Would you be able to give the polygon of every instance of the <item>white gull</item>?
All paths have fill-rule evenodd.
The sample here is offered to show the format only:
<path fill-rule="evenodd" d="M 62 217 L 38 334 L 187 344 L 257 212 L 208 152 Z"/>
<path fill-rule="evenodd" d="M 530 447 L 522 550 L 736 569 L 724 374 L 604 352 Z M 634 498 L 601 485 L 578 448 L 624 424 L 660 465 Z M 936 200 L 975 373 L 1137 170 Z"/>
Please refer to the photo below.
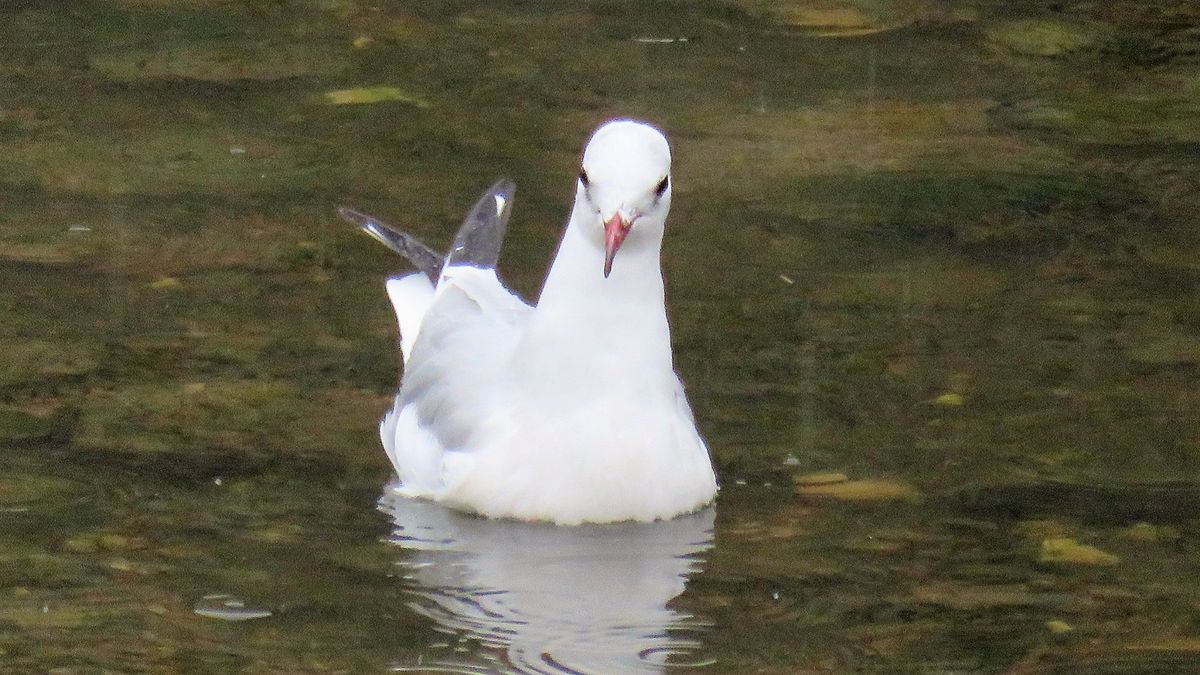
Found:
<path fill-rule="evenodd" d="M 709 504 L 718 490 L 711 462 L 673 365 L 659 255 L 672 194 L 669 145 L 659 130 L 640 122 L 619 119 L 599 127 L 585 148 L 570 220 L 536 306 L 530 306 L 500 283 L 494 268 L 511 204 L 513 185 L 501 180 L 468 217 L 446 261 L 407 235 L 381 228 L 376 219 L 343 209 L 342 214 L 417 264 L 424 272 L 388 280 L 387 290 L 398 317 L 405 368 L 394 406 L 381 423 L 381 440 L 400 478 L 394 489 L 401 495 L 428 499 L 485 516 L 570 524 L 668 519 Z"/>

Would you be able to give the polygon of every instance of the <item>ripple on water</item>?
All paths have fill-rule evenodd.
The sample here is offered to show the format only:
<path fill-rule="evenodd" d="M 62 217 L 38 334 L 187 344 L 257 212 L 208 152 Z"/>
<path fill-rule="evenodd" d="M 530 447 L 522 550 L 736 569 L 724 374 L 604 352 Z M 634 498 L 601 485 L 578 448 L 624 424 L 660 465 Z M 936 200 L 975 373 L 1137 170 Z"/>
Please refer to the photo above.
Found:
<path fill-rule="evenodd" d="M 233 596 L 226 594 L 211 594 L 203 597 L 194 608 L 194 613 L 203 617 L 228 621 L 244 621 L 263 618 L 272 616 L 272 611 L 265 609 L 246 606 L 245 602 Z"/>

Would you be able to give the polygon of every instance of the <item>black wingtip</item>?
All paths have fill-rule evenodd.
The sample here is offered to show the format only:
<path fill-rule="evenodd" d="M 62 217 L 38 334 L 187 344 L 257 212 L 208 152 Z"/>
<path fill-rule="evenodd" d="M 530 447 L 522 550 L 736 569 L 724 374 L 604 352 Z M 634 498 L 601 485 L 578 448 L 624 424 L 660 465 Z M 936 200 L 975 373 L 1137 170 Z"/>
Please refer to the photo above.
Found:
<path fill-rule="evenodd" d="M 344 206 L 338 206 L 335 211 L 339 217 L 356 226 L 374 239 L 411 262 L 436 284 L 444 263 L 443 257 L 410 235 L 391 225 L 377 218 Z"/>
<path fill-rule="evenodd" d="M 491 270 L 496 266 L 509 219 L 516 190 L 516 182 L 502 177 L 486 190 L 467 215 L 459 229 L 448 257 L 448 265 L 466 265 Z"/>
<path fill-rule="evenodd" d="M 376 222 L 376 219 L 368 215 L 345 206 L 339 206 L 335 209 L 338 217 L 361 228 L 364 228 Z"/>

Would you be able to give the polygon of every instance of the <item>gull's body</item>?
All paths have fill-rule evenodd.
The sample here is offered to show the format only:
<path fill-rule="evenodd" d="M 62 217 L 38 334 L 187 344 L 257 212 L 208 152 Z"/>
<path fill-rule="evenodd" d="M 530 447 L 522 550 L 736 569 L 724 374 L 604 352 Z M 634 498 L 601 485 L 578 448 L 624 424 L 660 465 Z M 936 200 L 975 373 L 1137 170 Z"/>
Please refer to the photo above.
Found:
<path fill-rule="evenodd" d="M 600 127 L 586 148 L 572 215 L 536 306 L 526 304 L 498 281 L 493 264 L 455 263 L 463 247 L 457 243 L 440 275 L 414 274 L 387 282 L 400 326 L 406 368 L 394 407 L 381 423 L 381 439 L 400 478 L 397 491 L 488 516 L 569 523 L 664 519 L 695 510 L 711 502 L 717 488 L 706 446 L 697 431 L 680 381 L 674 372 L 660 265 L 660 247 L 670 199 L 670 154 L 665 138 L 650 126 L 622 120 Z M 505 198 L 495 198 L 498 212 L 508 208 Z"/>

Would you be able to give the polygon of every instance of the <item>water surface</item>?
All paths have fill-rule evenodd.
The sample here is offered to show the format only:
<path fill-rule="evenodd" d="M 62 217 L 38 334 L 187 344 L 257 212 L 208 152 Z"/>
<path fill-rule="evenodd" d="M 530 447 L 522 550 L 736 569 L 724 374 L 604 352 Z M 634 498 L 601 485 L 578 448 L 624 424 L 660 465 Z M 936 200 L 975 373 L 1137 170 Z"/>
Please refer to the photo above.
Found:
<path fill-rule="evenodd" d="M 451 2 L 71 0 L 0 7 L 0 562 L 0 662 L 8 672 L 375 672 L 394 669 L 766 672 L 1172 672 L 1200 669 L 1200 388 L 1200 234 L 1200 11 L 1191 2 L 1027 2 L 912 0 L 633 3 Z M 664 254 L 676 359 L 724 486 L 715 509 L 674 523 L 567 531 L 471 519 L 416 503 L 377 503 L 391 474 L 374 430 L 397 381 L 395 328 L 380 282 L 401 263 L 333 215 L 348 203 L 444 244 L 476 195 L 503 174 L 520 185 L 501 268 L 514 289 L 535 296 L 568 208 L 581 145 L 597 123 L 616 115 L 648 118 L 666 129 L 676 148 L 675 201 Z"/>

